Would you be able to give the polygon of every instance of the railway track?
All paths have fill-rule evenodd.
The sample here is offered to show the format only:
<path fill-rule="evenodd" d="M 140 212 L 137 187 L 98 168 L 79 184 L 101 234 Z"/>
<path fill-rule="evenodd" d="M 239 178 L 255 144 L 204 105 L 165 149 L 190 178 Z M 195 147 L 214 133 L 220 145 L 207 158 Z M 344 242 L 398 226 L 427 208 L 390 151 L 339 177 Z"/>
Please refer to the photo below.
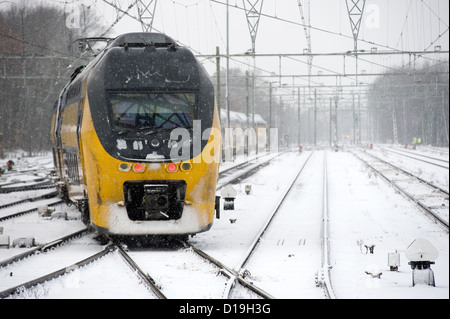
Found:
<path fill-rule="evenodd" d="M 18 294 L 22 296 L 27 295 L 27 291 L 32 290 L 37 286 L 42 286 L 51 280 L 58 277 L 70 274 L 72 270 L 81 268 L 108 254 L 115 252 L 123 259 L 132 271 L 138 275 L 140 281 L 151 291 L 155 298 L 167 298 L 149 275 L 155 270 L 143 267 L 146 271 L 141 270 L 142 265 L 135 260 L 139 260 L 139 252 L 127 251 L 118 244 L 111 244 L 91 255 L 85 256 L 69 265 L 65 265 L 59 269 L 52 268 L 52 272 L 42 274 L 42 271 L 34 276 L 32 271 L 28 276 L 34 277 L 16 285 L 12 284 L 6 289 L 2 286 L 0 288 L 1 292 L 0 297 L 4 298 Z M 0 267 L 6 277 L 8 272 L 12 273 L 16 272 L 17 264 L 25 261 L 35 259 L 34 257 L 39 256 L 42 260 L 48 250 L 54 250 L 63 243 L 70 242 L 71 238 L 76 235 L 72 234 L 63 238 L 57 239 L 50 243 L 40 244 L 36 247 L 29 248 L 24 252 L 20 252 L 1 261 Z M 53 192 L 44 196 L 40 196 L 3 205 L 3 211 L 8 210 L 14 211 L 14 213 L 5 213 L 1 220 L 3 222 L 10 219 L 15 219 L 27 214 L 37 211 L 39 205 L 43 204 L 42 200 L 55 195 Z M 234 173 L 232 181 L 243 177 L 239 175 L 250 176 L 266 165 L 274 157 L 269 157 L 262 162 L 252 163 L 245 163 L 248 168 L 238 173 Z M 210 270 L 202 272 L 216 275 L 220 270 L 214 263 L 208 260 Z M 34 208 L 22 210 L 19 208 L 23 204 L 29 205 L 28 201 L 35 202 Z M 185 255 L 187 249 L 193 255 L 200 256 L 192 248 L 187 248 L 180 253 Z M 222 280 L 222 284 L 228 280 L 229 273 L 221 272 L 226 278 Z M 154 256 L 155 251 L 144 251 L 146 255 Z M 98 246 L 96 250 L 100 249 L 101 245 L 97 242 L 94 246 Z M 58 199 L 52 205 L 57 205 L 61 203 Z M 84 233 L 88 230 L 83 230 L 74 234 Z M 184 260 L 181 255 L 179 260 Z M 4 281 L 2 285 L 8 285 Z M 37 264 L 34 260 L 32 264 Z"/>
<path fill-rule="evenodd" d="M 108 298 L 118 298 L 122 296 L 136 298 L 148 298 L 152 299 L 165 298 L 158 290 L 148 276 L 140 271 L 138 267 L 121 249 L 118 245 L 112 243 L 103 247 L 99 245 L 97 251 L 89 254 L 90 250 L 86 249 L 80 256 L 78 261 L 66 265 L 59 269 L 36 278 L 21 283 L 0 292 L 0 298 L 73 298 L 70 293 L 71 289 L 75 289 L 76 293 L 75 298 L 88 298 L 84 293 L 90 290 L 97 291 L 97 297 L 100 292 L 106 299 L 108 295 L 101 287 L 104 282 L 110 283 L 108 289 L 113 291 Z M 109 276 L 109 280 L 95 279 L 105 275 L 98 275 L 112 270 L 110 268 L 115 268 Z M 138 287 L 143 291 L 136 292 L 129 290 L 122 290 L 123 286 L 131 286 Z M 111 283 L 116 283 L 117 287 L 112 290 Z M 61 290 L 61 285 L 64 290 L 59 293 L 56 291 Z M 125 263 L 120 263 L 121 259 Z M 57 254 L 53 252 L 50 254 Z"/>
<path fill-rule="evenodd" d="M 0 210 L 5 209 L 5 208 L 29 202 L 34 202 L 43 199 L 53 198 L 57 196 L 58 196 L 58 194 L 56 190 L 49 190 L 51 191 L 46 191 L 42 193 L 36 195 L 34 194 L 30 196 L 25 196 L 25 198 L 14 200 L 12 201 L 8 200 L 6 204 L 4 204 L 0 205 Z"/>
<path fill-rule="evenodd" d="M 87 232 L 74 239 L 54 239 L 31 249 L 16 249 L 13 257 L 3 258 L 0 264 L 0 298 L 51 298 L 55 296 L 66 298 L 87 298 L 91 296 L 105 298 L 120 298 L 125 291 L 133 291 L 133 298 L 170 299 L 230 299 L 237 298 L 260 299 L 291 298 L 335 298 L 343 293 L 339 288 L 342 280 L 331 280 L 338 275 L 336 260 L 337 253 L 333 253 L 330 261 L 330 239 L 328 192 L 328 157 L 338 157 L 342 154 L 317 151 L 313 153 L 289 154 L 291 158 L 284 163 L 282 156 L 271 165 L 267 165 L 268 170 L 280 165 L 282 172 L 289 172 L 291 177 L 288 184 L 285 180 L 277 186 L 274 170 L 257 174 L 241 183 L 254 183 L 255 193 L 259 186 L 275 190 L 270 199 L 254 195 L 260 203 L 249 200 L 256 207 L 265 208 L 266 213 L 258 212 L 258 218 L 245 223 L 245 215 L 256 217 L 248 208 L 237 205 L 238 212 L 224 212 L 213 232 L 202 233 L 189 240 L 166 246 L 155 245 L 128 247 L 112 242 L 103 244 L 93 238 L 95 234 Z M 342 188 L 336 174 L 330 174 L 333 184 L 330 190 L 335 193 L 338 188 Z M 238 213 L 238 221 L 234 224 L 229 223 L 227 218 Z M 233 241 L 234 237 L 243 237 L 241 233 L 248 233 L 248 240 Z M 12 220 L 17 225 L 23 216 L 4 220 L 3 224 Z M 106 291 L 101 290 L 100 280 L 108 282 Z M 76 296 L 67 286 L 68 282 L 77 288 Z M 24 270 L 28 275 L 15 281 Z M 332 218 L 340 211 L 332 207 Z M 114 268 L 115 273 L 108 275 L 110 268 Z M 338 288 L 336 297 L 332 283 Z M 297 165 L 287 167 L 288 161 Z M 356 166 L 361 165 L 354 159 Z M 331 172 L 339 167 L 335 165 Z M 267 180 L 273 180 L 273 186 Z"/>
<path fill-rule="evenodd" d="M 0 262 L 0 275 L 3 279 L 0 285 L 0 298 L 6 298 L 12 295 L 24 292 L 25 290 L 60 276 L 74 269 L 76 265 L 81 266 L 85 264 L 80 261 L 70 267 L 71 266 L 64 266 L 63 268 L 56 270 L 52 269 L 49 273 L 46 273 L 47 266 L 42 266 L 44 274 L 42 276 L 42 270 L 37 259 L 40 258 L 42 263 L 42 257 L 46 252 L 57 250 L 65 244 L 90 232 L 86 229 L 83 230 L 73 233 L 48 243 L 40 244 L 36 247 L 32 247 L 24 252 L 16 254 Z M 27 264 L 33 263 L 33 267 L 25 267 L 26 272 L 21 272 L 21 266 L 19 265 L 22 261 Z M 44 264 L 48 265 L 47 260 Z"/>
<path fill-rule="evenodd" d="M 35 170 L 27 172 L 9 172 L 5 174 L 0 182 L 0 194 L 7 194 L 17 192 L 21 192 L 33 190 L 49 189 L 54 188 L 54 184 L 51 180 L 46 172 L 42 172 L 38 173 Z"/>
<path fill-rule="evenodd" d="M 253 298 L 274 299 L 271 295 L 256 286 L 249 281 L 245 279 L 243 275 L 208 254 L 189 242 L 179 240 L 179 247 L 165 249 L 153 251 L 149 257 L 148 251 L 141 251 L 138 249 L 131 249 L 126 252 L 130 259 L 134 261 L 146 274 L 150 274 L 157 269 L 170 268 L 172 274 L 179 271 L 181 274 L 177 276 L 179 281 L 188 281 L 195 289 L 191 289 L 189 298 L 217 298 L 221 299 L 230 297 L 228 287 L 232 286 L 229 281 L 235 279 L 248 291 L 245 293 Z M 228 175 L 226 182 L 222 182 L 221 187 L 237 181 L 241 181 L 255 174 L 262 168 L 268 165 L 270 161 L 279 156 L 266 156 L 262 161 L 242 163 L 227 170 L 225 174 Z M 157 272 L 152 275 L 156 287 L 161 287 L 160 293 L 168 298 L 186 298 L 186 296 L 178 295 L 176 281 L 170 276 L 162 275 Z M 183 268 L 194 268 L 196 271 L 187 270 L 184 274 Z M 185 248 L 180 250 L 181 246 Z M 194 265 L 191 267 L 185 265 Z"/>
<path fill-rule="evenodd" d="M 257 282 L 270 291 L 275 290 L 277 295 L 286 298 L 319 298 L 323 297 L 316 287 L 322 287 L 325 298 L 335 298 L 329 278 L 328 214 L 327 179 L 327 151 L 322 152 L 312 152 L 308 157 L 290 183 L 268 219 L 255 238 L 246 255 L 236 268 L 241 277 Z M 311 183 L 313 174 L 311 169 L 308 176 L 305 171 L 311 166 L 315 167 L 321 160 L 319 156 L 323 153 L 322 183 Z M 286 285 L 297 285 L 296 289 L 304 293 L 296 296 L 283 295 Z M 257 278 L 263 274 L 269 278 L 275 278 L 277 274 L 282 280 L 278 279 L 280 286 L 271 288 L 272 284 L 268 280 L 264 281 Z M 304 200 L 306 194 L 302 192 L 315 192 L 317 200 L 312 202 Z M 263 266 L 273 263 L 274 255 L 279 258 L 271 267 Z M 322 273 L 316 277 L 313 275 L 314 271 Z M 302 210 L 297 203 L 305 203 Z M 276 248 L 274 253 L 273 245 L 276 241 Z M 280 238 L 280 232 L 285 235 Z M 317 175 L 317 168 L 313 170 Z M 307 242 L 310 247 L 305 247 Z M 286 274 L 280 276 L 280 272 Z"/>
<path fill-rule="evenodd" d="M 449 225 L 449 195 L 448 191 L 411 173 L 406 171 L 401 168 L 383 160 L 372 154 L 364 152 L 353 152 L 351 153 L 376 173 L 387 181 L 400 192 L 415 203 L 419 207 L 438 222 L 446 227 L 448 231 Z"/>
<path fill-rule="evenodd" d="M 219 174 L 219 181 L 217 185 L 217 190 L 219 190 L 228 184 L 232 184 L 241 181 L 250 176 L 254 174 L 261 169 L 269 164 L 273 160 L 274 160 L 284 153 L 279 153 L 275 154 L 267 154 L 260 156 L 254 158 L 244 162 L 233 165 L 223 170 Z"/>
<path fill-rule="evenodd" d="M 144 273 L 134 261 L 125 251 L 120 244 L 110 242 L 106 245 L 102 245 L 96 240 L 95 235 L 92 231 L 86 228 L 58 239 L 51 242 L 34 247 L 0 262 L 0 277 L 4 279 L 0 285 L 0 298 L 27 298 L 31 297 L 44 298 L 48 294 L 53 295 L 50 288 L 35 288 L 48 285 L 51 280 L 58 278 L 68 277 L 75 271 L 82 270 L 86 265 L 93 264 L 106 255 L 116 253 L 136 277 L 139 282 L 152 294 L 152 298 L 164 299 L 166 298 L 155 284 L 151 277 Z M 66 282 L 71 279 L 64 278 L 60 282 Z M 121 273 L 118 277 L 124 276 Z M 75 287 L 79 284 L 75 282 Z M 33 289 L 37 291 L 33 293 Z"/>
<path fill-rule="evenodd" d="M 35 190 L 50 189 L 54 188 L 54 184 L 52 181 L 46 180 L 48 181 L 42 181 L 34 183 L 30 183 L 26 185 L 14 186 L 9 186 L 11 185 L 1 187 L 0 190 L 0 194 L 4 194 L 16 192 L 26 191 Z"/>
<path fill-rule="evenodd" d="M 49 206 L 51 207 L 59 205 L 63 203 L 63 201 L 57 198 L 45 196 L 40 196 L 31 200 L 22 200 L 18 203 L 9 204 L 5 205 L 0 208 L 0 222 L 1 222 L 28 214 L 32 213 L 37 212 L 40 206 Z M 30 202 L 34 203 L 31 205 L 28 203 Z"/>
<path fill-rule="evenodd" d="M 283 203 L 288 195 L 291 191 L 299 177 L 304 168 L 313 154 L 311 153 L 298 171 L 298 172 L 289 184 L 288 188 L 286 190 L 276 206 L 263 226 L 259 231 L 241 262 L 239 262 L 236 268 L 236 273 L 239 274 L 232 279 L 232 283 L 228 285 L 229 289 L 228 296 L 232 296 L 232 288 L 235 287 L 238 282 L 242 283 L 245 277 L 252 274 L 245 268 L 252 256 L 255 252 L 258 245 L 262 240 L 264 235 L 279 211 Z M 260 295 L 267 297 L 268 298 L 274 298 L 270 295 L 266 293 Z"/>
<path fill-rule="evenodd" d="M 225 298 L 254 298 L 273 299 L 277 297 L 286 298 L 335 298 L 329 280 L 328 268 L 328 239 L 326 222 L 328 218 L 326 209 L 327 205 L 326 152 L 323 152 L 324 158 L 320 158 L 321 152 L 310 153 L 288 183 L 271 211 L 242 256 L 234 267 L 227 266 L 213 258 L 195 244 L 189 244 L 198 254 L 212 260 L 220 268 L 231 275 L 224 294 Z M 302 196 L 307 196 L 314 192 L 318 200 L 302 208 L 291 209 L 296 202 L 302 202 Z M 314 181 L 318 163 L 323 163 L 323 182 L 318 184 Z M 283 291 L 293 292 L 286 286 L 295 286 L 296 291 L 303 291 L 303 295 L 289 296 L 283 295 Z M 252 290 L 252 294 L 242 291 L 242 287 Z M 312 166 L 306 175 L 302 173 L 308 166 Z M 319 272 L 324 275 L 319 279 L 314 275 Z M 308 194 L 301 195 L 306 188 Z M 273 278 L 265 281 L 261 278 Z M 284 238 L 279 237 L 282 231 Z M 301 175 L 305 175 L 303 179 L 299 179 Z M 306 260 L 315 259 L 311 263 Z M 308 185 L 303 189 L 302 184 Z M 306 236 L 299 238 L 299 234 Z M 315 253 L 316 258 L 310 256 Z"/>
<path fill-rule="evenodd" d="M 405 150 L 386 148 L 381 148 L 381 151 L 382 150 L 413 159 L 422 162 L 446 169 L 449 169 L 449 161 L 444 159 L 426 155 L 415 152 Z"/>

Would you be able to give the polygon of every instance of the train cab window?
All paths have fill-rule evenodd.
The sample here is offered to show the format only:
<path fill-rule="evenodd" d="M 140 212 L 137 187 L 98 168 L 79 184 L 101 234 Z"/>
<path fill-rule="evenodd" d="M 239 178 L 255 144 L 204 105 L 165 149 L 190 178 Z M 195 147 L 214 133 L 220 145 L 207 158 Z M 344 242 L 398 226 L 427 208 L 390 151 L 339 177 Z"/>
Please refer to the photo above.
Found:
<path fill-rule="evenodd" d="M 193 126 L 194 112 L 196 101 L 196 93 L 172 93 L 123 92 L 117 93 L 112 91 L 109 95 L 109 101 L 112 112 L 114 128 L 119 130 L 126 129 L 136 130 L 149 129 L 172 129 L 180 127 L 185 128 L 189 128 Z"/>

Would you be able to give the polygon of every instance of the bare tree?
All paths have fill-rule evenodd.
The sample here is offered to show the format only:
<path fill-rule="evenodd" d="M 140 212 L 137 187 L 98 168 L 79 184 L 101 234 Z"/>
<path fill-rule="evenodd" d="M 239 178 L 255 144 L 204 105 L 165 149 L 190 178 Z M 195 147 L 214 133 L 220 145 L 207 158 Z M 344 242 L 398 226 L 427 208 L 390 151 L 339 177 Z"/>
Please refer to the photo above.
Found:
<path fill-rule="evenodd" d="M 428 63 L 418 68 L 403 68 L 401 74 L 387 74 L 377 79 L 369 91 L 369 101 L 374 136 L 378 138 L 378 142 L 394 141 L 394 125 L 397 129 L 398 143 L 412 144 L 414 137 L 421 138 L 423 143 L 438 146 L 449 146 L 448 134 L 449 122 L 449 63 L 447 62 Z"/>
<path fill-rule="evenodd" d="M 22 1 L 17 4 L 12 4 L 9 9 L 0 13 L 0 134 L 3 133 L 3 147 L 10 150 L 18 148 L 29 152 L 38 151 L 50 148 L 50 125 L 54 102 L 73 71 L 81 63 L 85 64 L 89 61 L 80 61 L 78 54 L 78 44 L 76 39 L 90 35 L 99 29 L 99 19 L 94 12 L 83 7 L 79 8 L 85 11 L 79 28 L 69 28 L 67 22 L 67 14 L 63 8 L 45 5 L 38 3 L 30 6 L 29 2 Z"/>

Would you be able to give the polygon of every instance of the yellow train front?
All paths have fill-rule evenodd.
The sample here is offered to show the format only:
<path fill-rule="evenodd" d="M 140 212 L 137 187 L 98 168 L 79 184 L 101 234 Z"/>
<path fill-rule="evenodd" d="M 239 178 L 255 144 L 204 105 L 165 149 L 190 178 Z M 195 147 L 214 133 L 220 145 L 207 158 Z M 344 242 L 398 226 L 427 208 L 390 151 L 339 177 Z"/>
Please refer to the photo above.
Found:
<path fill-rule="evenodd" d="M 215 193 L 219 167 L 221 135 L 218 113 L 215 103 L 214 88 L 208 74 L 188 49 L 179 46 L 166 35 L 155 33 L 130 33 L 118 37 L 86 67 L 75 72 L 71 80 L 62 92 L 56 105 L 52 125 L 52 136 L 55 164 L 59 178 L 58 186 L 62 197 L 76 204 L 82 212 L 84 221 L 102 233 L 117 235 L 182 235 L 193 234 L 211 229 L 214 217 Z"/>

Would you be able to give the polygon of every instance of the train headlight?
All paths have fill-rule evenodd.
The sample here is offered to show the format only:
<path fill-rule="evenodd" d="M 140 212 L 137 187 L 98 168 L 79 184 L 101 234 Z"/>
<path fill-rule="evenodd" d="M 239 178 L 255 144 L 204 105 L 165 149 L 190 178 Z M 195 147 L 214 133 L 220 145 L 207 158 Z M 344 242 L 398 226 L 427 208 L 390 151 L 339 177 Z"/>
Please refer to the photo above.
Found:
<path fill-rule="evenodd" d="M 178 166 L 174 163 L 170 163 L 166 165 L 166 170 L 170 173 L 174 173 L 178 171 Z"/>
<path fill-rule="evenodd" d="M 136 173 L 143 173 L 145 168 L 145 164 L 134 164 L 133 167 L 133 171 Z"/>
<path fill-rule="evenodd" d="M 190 162 L 184 162 L 182 163 L 181 164 L 181 170 L 185 172 L 188 171 L 190 171 L 192 168 L 192 166 Z"/>
<path fill-rule="evenodd" d="M 130 164 L 126 163 L 120 163 L 119 166 L 119 171 L 124 172 L 128 172 L 132 169 L 131 168 Z"/>

